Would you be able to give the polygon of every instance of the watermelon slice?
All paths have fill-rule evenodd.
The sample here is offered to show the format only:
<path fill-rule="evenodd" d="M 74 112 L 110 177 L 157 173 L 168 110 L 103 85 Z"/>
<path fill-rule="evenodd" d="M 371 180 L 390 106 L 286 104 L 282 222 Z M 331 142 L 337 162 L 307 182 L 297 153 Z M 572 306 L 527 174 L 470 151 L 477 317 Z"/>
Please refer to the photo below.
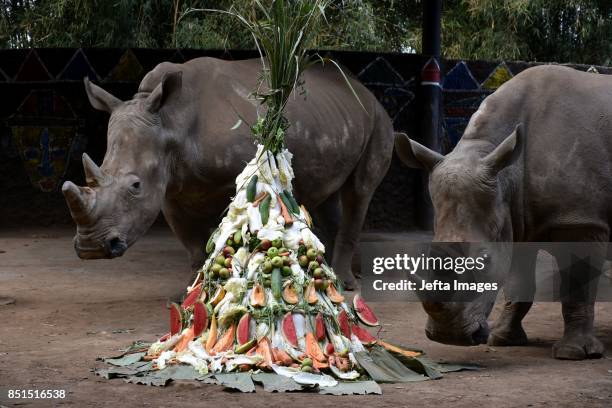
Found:
<path fill-rule="evenodd" d="M 315 329 L 316 337 L 318 341 L 322 341 L 325 339 L 326 335 L 325 327 L 324 318 L 321 312 L 319 312 L 316 317 L 315 320 Z"/>
<path fill-rule="evenodd" d="M 182 315 L 180 306 L 173 302 L 170 306 L 170 331 L 171 335 L 177 334 L 181 331 L 182 327 Z"/>
<path fill-rule="evenodd" d="M 341 333 L 347 338 L 350 339 L 351 337 L 351 329 L 349 319 L 347 312 L 343 309 L 340 312 L 337 317 Z"/>
<path fill-rule="evenodd" d="M 205 330 L 208 325 L 208 311 L 205 305 L 201 302 L 196 302 L 194 305 L 193 319 L 194 337 L 198 337 Z"/>
<path fill-rule="evenodd" d="M 356 325 L 352 325 L 352 333 L 365 345 L 373 345 L 377 340 L 369 331 L 364 328 L 360 327 Z"/>
<path fill-rule="evenodd" d="M 353 301 L 353 305 L 355 312 L 359 319 L 365 324 L 369 326 L 378 326 L 379 322 L 374 313 L 359 294 L 355 294 Z"/>
<path fill-rule="evenodd" d="M 250 333 L 251 317 L 249 313 L 245 313 L 240 319 L 237 328 L 237 340 L 239 345 L 246 344 L 250 339 Z"/>
<path fill-rule="evenodd" d="M 283 318 L 281 324 L 282 333 L 285 340 L 294 348 L 298 348 L 298 342 L 296 330 L 292 314 L 291 312 L 287 312 Z"/>
<path fill-rule="evenodd" d="M 199 298 L 201 294 L 202 290 L 202 283 L 200 283 L 190 291 L 185 298 L 182 304 L 182 308 L 186 309 L 190 307 L 195 304 L 195 303 Z"/>

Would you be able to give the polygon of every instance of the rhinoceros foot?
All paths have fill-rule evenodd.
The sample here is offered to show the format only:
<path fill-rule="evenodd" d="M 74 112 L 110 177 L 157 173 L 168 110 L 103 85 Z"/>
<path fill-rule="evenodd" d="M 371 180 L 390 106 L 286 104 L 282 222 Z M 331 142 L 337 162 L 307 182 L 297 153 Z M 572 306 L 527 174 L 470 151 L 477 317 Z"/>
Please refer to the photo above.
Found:
<path fill-rule="evenodd" d="M 594 336 L 591 334 L 583 334 L 579 335 L 575 335 L 567 336 L 553 345 L 553 357 L 557 359 L 577 360 L 601 358 L 603 356 L 604 348 L 603 344 Z"/>
<path fill-rule="evenodd" d="M 493 329 L 488 339 L 487 344 L 493 346 L 519 346 L 526 345 L 528 341 L 527 335 L 521 325 L 513 327 L 497 327 Z"/>

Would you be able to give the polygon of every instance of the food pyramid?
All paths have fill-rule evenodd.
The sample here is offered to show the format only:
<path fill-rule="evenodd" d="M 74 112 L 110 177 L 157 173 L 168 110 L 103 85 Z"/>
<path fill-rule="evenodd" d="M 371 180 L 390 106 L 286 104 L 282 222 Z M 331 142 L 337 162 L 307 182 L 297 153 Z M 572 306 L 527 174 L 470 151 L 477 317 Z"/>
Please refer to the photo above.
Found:
<path fill-rule="evenodd" d="M 363 375 L 353 354 L 357 351 L 363 351 L 378 341 L 363 325 L 374 326 L 379 324 L 374 314 L 358 294 L 349 307 L 340 289 L 341 283 L 325 259 L 325 248 L 312 230 L 312 221 L 305 207 L 298 204 L 292 193 L 293 171 L 291 165 L 292 155 L 286 148 L 275 156 L 260 145 L 255 156 L 236 179 L 236 193 L 225 216 L 207 244 L 208 257 L 181 304 L 172 304 L 170 311 L 170 332 L 150 347 L 147 355 L 160 370 L 170 363 L 189 363 L 201 373 L 264 370 L 291 377 L 301 373 L 329 372 L 336 378 L 353 380 Z"/>

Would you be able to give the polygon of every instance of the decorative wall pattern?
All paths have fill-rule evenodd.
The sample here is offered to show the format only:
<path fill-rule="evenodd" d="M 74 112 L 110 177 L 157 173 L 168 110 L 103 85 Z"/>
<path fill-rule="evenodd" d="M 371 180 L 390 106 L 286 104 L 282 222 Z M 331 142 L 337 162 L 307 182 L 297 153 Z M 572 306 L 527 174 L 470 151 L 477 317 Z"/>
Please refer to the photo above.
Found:
<path fill-rule="evenodd" d="M 104 156 L 107 115 L 93 110 L 89 105 L 82 84 L 84 76 L 98 83 L 122 99 L 129 99 L 136 91 L 140 79 L 157 64 L 163 61 L 182 62 L 201 56 L 240 59 L 257 56 L 253 51 L 234 51 L 179 49 L 59 49 L 0 50 L 0 209 L 0 226 L 13 221 L 39 223 L 69 222 L 68 213 L 59 190 L 62 182 L 67 179 L 83 182 L 80 154 L 86 150 L 99 164 Z M 393 120 L 396 130 L 404 131 L 416 140 L 421 140 L 420 123 L 422 104 L 420 74 L 426 58 L 413 54 L 382 54 L 351 52 L 335 52 L 330 54 L 355 75 L 377 96 Z M 535 64 L 518 62 L 458 61 L 442 60 L 443 80 L 443 128 L 441 146 L 447 152 L 458 142 L 472 115 L 486 96 L 524 69 Z M 389 172 L 374 198 L 368 215 L 367 226 L 372 229 L 407 229 L 414 225 L 414 207 L 420 193 L 420 177 L 418 173 L 407 169 L 394 159 Z M 607 67 L 573 66 L 577 69 L 611 75 L 612 69 Z"/>
<path fill-rule="evenodd" d="M 446 152 L 450 151 L 462 136 L 471 116 L 478 108 L 484 99 L 507 81 L 525 69 L 539 64 L 535 63 L 515 62 L 457 61 L 447 60 L 445 65 L 447 69 L 443 83 L 444 101 L 442 146 Z M 597 73 L 612 74 L 612 68 L 567 64 L 579 70 Z"/>
<path fill-rule="evenodd" d="M 387 111 L 389 115 L 394 121 L 401 115 L 405 113 L 404 110 L 409 107 L 416 97 L 414 92 L 410 88 L 415 86 L 415 76 L 405 80 L 384 57 L 378 57 L 361 70 L 357 75 L 361 82 L 373 92 Z"/>
<path fill-rule="evenodd" d="M 24 167 L 32 185 L 44 192 L 50 192 L 57 191 L 63 179 L 69 160 L 69 155 L 78 129 L 77 125 L 78 121 L 76 116 L 66 101 L 53 90 L 33 90 L 27 96 L 14 114 L 7 121 L 11 130 L 12 140 L 23 162 Z"/>

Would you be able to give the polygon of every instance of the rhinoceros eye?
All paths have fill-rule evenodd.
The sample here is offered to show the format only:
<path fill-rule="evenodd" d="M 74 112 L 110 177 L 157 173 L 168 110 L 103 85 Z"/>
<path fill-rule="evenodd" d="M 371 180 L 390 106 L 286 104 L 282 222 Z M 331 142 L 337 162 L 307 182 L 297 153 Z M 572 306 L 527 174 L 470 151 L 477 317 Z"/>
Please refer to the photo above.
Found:
<path fill-rule="evenodd" d="M 140 194 L 141 192 L 141 182 L 139 181 L 135 181 L 130 185 L 128 189 L 131 194 L 136 196 Z"/>

